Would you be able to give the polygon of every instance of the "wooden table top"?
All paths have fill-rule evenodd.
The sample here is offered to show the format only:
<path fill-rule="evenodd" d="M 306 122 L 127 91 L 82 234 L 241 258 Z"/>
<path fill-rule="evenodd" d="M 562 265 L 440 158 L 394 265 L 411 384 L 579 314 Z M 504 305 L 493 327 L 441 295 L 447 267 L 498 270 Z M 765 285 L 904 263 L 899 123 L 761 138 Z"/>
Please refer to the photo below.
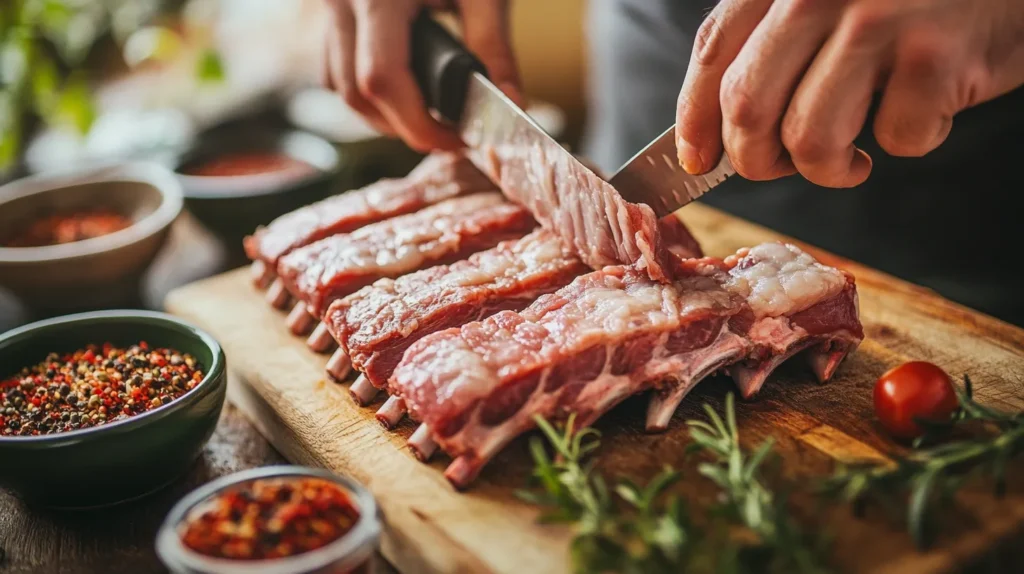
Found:
<path fill-rule="evenodd" d="M 221 476 L 249 468 L 287 462 L 256 430 L 234 406 L 226 404 L 215 433 L 186 477 L 156 495 L 134 503 L 101 511 L 61 513 L 29 508 L 7 493 L 0 491 L 0 574 L 102 574 L 166 572 L 155 553 L 154 544 L 156 533 L 166 514 L 178 499 L 200 485 Z M 395 572 L 383 560 L 378 558 L 378 572 L 386 574 Z"/>

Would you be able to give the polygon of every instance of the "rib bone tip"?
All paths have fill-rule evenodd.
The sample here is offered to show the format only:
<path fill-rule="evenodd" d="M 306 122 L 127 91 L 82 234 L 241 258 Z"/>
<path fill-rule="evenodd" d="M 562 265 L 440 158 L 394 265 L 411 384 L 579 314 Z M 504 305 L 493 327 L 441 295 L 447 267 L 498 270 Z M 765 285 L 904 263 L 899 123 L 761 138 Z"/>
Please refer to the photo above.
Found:
<path fill-rule="evenodd" d="M 342 348 L 338 348 L 331 357 L 326 366 L 327 373 L 336 381 L 343 381 L 349 374 L 351 370 L 351 363 L 347 355 Z"/>
<path fill-rule="evenodd" d="M 480 469 L 479 465 L 474 464 L 472 459 L 466 455 L 462 455 L 455 459 L 446 469 L 444 475 L 457 490 L 463 490 L 475 479 Z"/>
<path fill-rule="evenodd" d="M 309 313 L 306 304 L 300 301 L 293 308 L 287 317 L 286 323 L 291 333 L 297 336 L 302 336 L 308 334 L 312 329 L 316 319 Z"/>
<path fill-rule="evenodd" d="M 259 289 L 265 289 L 275 277 L 275 274 L 271 267 L 261 260 L 254 260 L 250 268 L 250 275 L 255 287 Z"/>
<path fill-rule="evenodd" d="M 266 301 L 273 307 L 279 309 L 284 309 L 290 299 L 290 295 L 281 279 L 277 278 L 273 282 L 266 293 Z"/>
<path fill-rule="evenodd" d="M 365 406 L 371 402 L 380 390 L 373 386 L 365 374 L 360 374 L 350 387 L 350 393 L 356 402 L 361 406 Z"/>
<path fill-rule="evenodd" d="M 430 435 L 430 427 L 426 424 L 421 424 L 411 436 L 407 442 L 413 453 L 419 461 L 424 462 L 429 460 L 437 448 L 437 444 Z"/>
<path fill-rule="evenodd" d="M 377 420 L 388 430 L 395 428 L 405 415 L 406 411 L 404 402 L 399 396 L 390 396 L 387 400 L 377 412 L 376 415 Z"/>
<path fill-rule="evenodd" d="M 318 353 L 324 353 L 328 352 L 335 347 L 336 343 L 325 322 L 320 322 L 309 336 L 306 342 L 308 347 L 312 350 Z"/>

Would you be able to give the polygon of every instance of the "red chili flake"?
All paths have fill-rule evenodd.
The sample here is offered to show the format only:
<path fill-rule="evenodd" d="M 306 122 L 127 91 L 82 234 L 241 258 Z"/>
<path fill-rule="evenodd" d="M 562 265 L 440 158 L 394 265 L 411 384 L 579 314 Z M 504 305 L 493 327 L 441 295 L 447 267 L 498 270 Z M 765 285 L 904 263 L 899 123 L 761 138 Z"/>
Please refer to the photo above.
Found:
<path fill-rule="evenodd" d="M 151 349 L 143 342 L 127 349 L 118 348 L 109 343 L 99 346 L 93 345 L 62 356 L 52 352 L 44 361 L 0 381 L 0 436 L 31 436 L 57 433 L 104 424 L 109 421 L 137 415 L 175 400 L 195 388 L 205 376 L 196 360 L 191 356 L 172 349 Z M 154 365 L 157 361 L 165 363 L 161 368 Z M 132 386 L 129 391 L 125 385 L 127 381 Z M 160 377 L 156 388 L 152 383 Z"/>
<path fill-rule="evenodd" d="M 257 480 L 222 492 L 201 506 L 203 512 L 188 519 L 182 532 L 183 545 L 205 556 L 242 560 L 257 560 L 279 558 L 304 553 L 324 546 L 347 534 L 359 519 L 359 514 L 345 490 L 330 481 L 316 478 L 275 478 Z"/>

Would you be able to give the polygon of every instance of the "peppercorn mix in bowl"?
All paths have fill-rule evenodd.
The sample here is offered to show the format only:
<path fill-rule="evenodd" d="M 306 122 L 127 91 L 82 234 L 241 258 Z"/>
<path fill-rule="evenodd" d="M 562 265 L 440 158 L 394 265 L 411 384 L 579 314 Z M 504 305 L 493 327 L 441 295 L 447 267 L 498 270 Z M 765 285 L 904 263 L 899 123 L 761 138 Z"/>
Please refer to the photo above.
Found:
<path fill-rule="evenodd" d="M 171 572 L 195 574 L 212 573 L 272 572 L 282 574 L 341 573 L 345 572 L 368 574 L 372 572 L 374 553 L 379 543 L 380 527 L 376 502 L 370 493 L 359 484 L 325 470 L 292 466 L 274 466 L 245 471 L 216 480 L 196 490 L 180 501 L 169 513 L 157 537 L 157 553 Z"/>
<path fill-rule="evenodd" d="M 171 172 L 160 165 L 148 163 L 127 163 L 24 178 L 0 187 L 0 286 L 8 289 L 38 318 L 71 312 L 139 305 L 141 279 L 167 240 L 170 227 L 182 210 L 183 200 L 180 184 Z"/>
<path fill-rule="evenodd" d="M 58 508 L 95 508 L 139 498 L 173 482 L 189 468 L 214 430 L 222 408 L 226 389 L 226 361 L 220 345 L 208 334 L 176 318 L 162 313 L 127 310 L 78 314 L 34 323 L 0 335 L 0 461 L 0 485 L 33 505 Z"/>

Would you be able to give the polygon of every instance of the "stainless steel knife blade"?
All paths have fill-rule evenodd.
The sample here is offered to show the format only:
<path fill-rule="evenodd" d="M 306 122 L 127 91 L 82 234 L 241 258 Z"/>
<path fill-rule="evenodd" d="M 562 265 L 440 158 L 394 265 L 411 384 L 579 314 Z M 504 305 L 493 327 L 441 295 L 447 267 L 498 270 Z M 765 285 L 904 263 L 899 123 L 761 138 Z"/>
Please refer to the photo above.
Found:
<path fill-rule="evenodd" d="M 474 150 L 505 149 L 512 147 L 533 153 L 540 152 L 543 157 L 582 165 L 577 158 L 554 139 L 525 112 L 514 103 L 482 74 L 473 72 L 468 82 L 464 106 L 458 124 L 458 131 L 466 145 Z M 487 161 L 471 154 L 472 161 Z M 530 179 L 524 176 L 518 180 Z"/>
<path fill-rule="evenodd" d="M 627 162 L 612 176 L 609 182 L 627 201 L 649 205 L 659 217 L 670 214 L 706 193 L 736 172 L 725 154 L 714 169 L 704 175 L 690 175 L 678 163 L 675 139 L 675 126 L 673 125 Z"/>

